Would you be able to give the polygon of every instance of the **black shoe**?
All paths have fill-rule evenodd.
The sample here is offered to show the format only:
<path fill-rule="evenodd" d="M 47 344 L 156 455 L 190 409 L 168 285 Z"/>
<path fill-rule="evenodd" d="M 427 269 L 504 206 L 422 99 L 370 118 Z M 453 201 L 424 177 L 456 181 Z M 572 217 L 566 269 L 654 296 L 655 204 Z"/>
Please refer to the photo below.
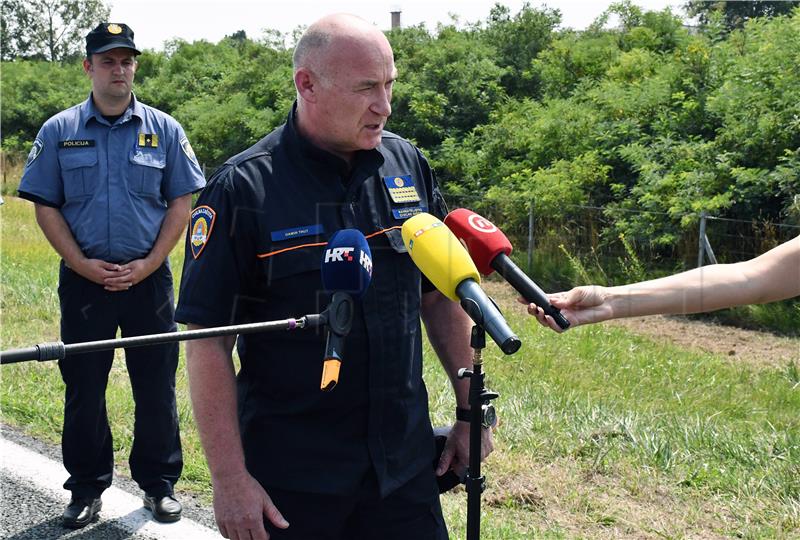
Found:
<path fill-rule="evenodd" d="M 68 528 L 76 529 L 84 527 L 89 523 L 97 519 L 97 515 L 102 507 L 102 502 L 100 498 L 73 498 L 68 505 L 65 510 L 62 517 L 63 525 Z"/>
<path fill-rule="evenodd" d="M 181 518 L 182 506 L 174 497 L 170 495 L 155 497 L 146 494 L 143 498 L 144 506 L 152 512 L 153 517 L 156 521 L 166 523 L 178 521 Z"/>

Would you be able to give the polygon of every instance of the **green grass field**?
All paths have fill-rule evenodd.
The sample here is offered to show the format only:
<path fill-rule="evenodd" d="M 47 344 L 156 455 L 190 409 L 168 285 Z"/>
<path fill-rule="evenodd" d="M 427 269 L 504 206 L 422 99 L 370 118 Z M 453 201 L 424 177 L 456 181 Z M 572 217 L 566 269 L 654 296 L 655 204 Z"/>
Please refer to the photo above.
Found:
<path fill-rule="evenodd" d="M 502 419 L 495 436 L 496 449 L 483 468 L 488 487 L 483 496 L 482 539 L 728 538 L 765 539 L 800 539 L 800 360 L 781 367 L 757 368 L 720 357 L 664 346 L 611 326 L 580 327 L 561 336 L 539 327 L 518 304 L 500 299 L 507 318 L 524 343 L 514 356 L 503 356 L 491 342 L 484 353 L 488 386 L 502 395 L 495 403 Z M 0 338 L 3 350 L 58 338 L 57 258 L 36 226 L 31 204 L 9 196 L 0 208 L 1 237 L 2 306 Z M 62 420 L 63 386 L 55 363 L 25 363 L 2 366 L 0 394 L 3 421 L 57 444 Z M 178 374 L 178 397 L 186 468 L 178 488 L 210 499 L 209 477 L 192 419 L 182 358 Z M 118 471 L 126 475 L 132 432 L 132 402 L 124 362 L 115 362 L 107 393 Z M 449 385 L 432 353 L 426 348 L 426 373 L 434 425 L 450 422 L 453 404 Z M 465 538 L 466 494 L 461 489 L 442 498 L 452 538 Z M 183 250 L 176 249 L 171 256 L 178 284 Z"/>

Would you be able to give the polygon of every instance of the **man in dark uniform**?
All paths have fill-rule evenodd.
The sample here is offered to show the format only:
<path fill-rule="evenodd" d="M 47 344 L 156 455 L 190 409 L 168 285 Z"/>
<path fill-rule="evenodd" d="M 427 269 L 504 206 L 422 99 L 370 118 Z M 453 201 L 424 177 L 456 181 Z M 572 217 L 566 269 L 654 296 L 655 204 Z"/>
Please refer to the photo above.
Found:
<path fill-rule="evenodd" d="M 46 237 L 62 258 L 58 288 L 61 310 L 61 340 L 69 343 L 115 338 L 119 327 L 124 337 L 175 331 L 172 275 L 166 258 L 184 231 L 191 208 L 191 195 L 206 183 L 182 128 L 171 116 L 138 102 L 131 92 L 137 64 L 133 33 L 125 24 L 102 23 L 87 35 L 84 70 L 93 83 L 89 99 L 50 118 L 41 128 L 29 156 L 19 188 L 19 195 L 34 202 L 37 221 Z M 178 360 L 178 344 L 126 349 L 126 360 L 135 402 L 134 440 L 129 461 L 132 475 L 145 494 L 144 502 L 158 522 L 180 520 L 181 506 L 172 493 L 183 467 L 175 397 L 175 376 Z M 101 506 L 100 494 L 111 484 L 114 460 L 105 402 L 105 391 L 114 353 L 107 351 L 69 356 L 58 364 L 66 387 L 62 446 L 64 465 L 70 475 L 64 486 L 73 496 L 63 515 L 64 526 L 79 529 L 94 519 Z"/>
<path fill-rule="evenodd" d="M 434 443 L 423 380 L 420 314 L 425 322 L 428 336 L 453 382 L 459 407 L 468 407 L 468 382 L 457 379 L 457 369 L 471 365 L 470 323 L 463 311 L 424 280 L 404 248 L 400 229 L 405 219 L 423 211 L 443 217 L 447 210 L 425 157 L 409 142 L 382 129 L 389 115 L 392 86 L 396 76 L 391 47 L 382 32 L 358 17 L 342 14 L 325 17 L 307 29 L 294 52 L 294 79 L 298 97 L 286 123 L 246 151 L 228 160 L 203 192 L 192 215 L 176 319 L 194 328 L 280 319 L 323 311 L 331 297 L 321 292 L 321 253 L 332 233 L 344 228 L 358 228 L 368 239 L 373 258 L 373 279 L 362 301 L 357 304 L 353 328 L 347 337 L 339 384 L 331 392 L 321 392 L 320 384 L 325 338 L 324 330 L 240 335 L 237 346 L 242 369 L 235 380 L 231 356 L 234 336 L 187 343 L 187 363 L 194 414 L 212 475 L 216 521 L 224 537 L 262 539 L 438 539 L 447 538 L 433 467 Z M 459 421 L 453 429 L 437 472 L 465 468 L 468 458 L 468 423 Z M 491 451 L 491 432 L 484 431 L 484 453 Z"/>

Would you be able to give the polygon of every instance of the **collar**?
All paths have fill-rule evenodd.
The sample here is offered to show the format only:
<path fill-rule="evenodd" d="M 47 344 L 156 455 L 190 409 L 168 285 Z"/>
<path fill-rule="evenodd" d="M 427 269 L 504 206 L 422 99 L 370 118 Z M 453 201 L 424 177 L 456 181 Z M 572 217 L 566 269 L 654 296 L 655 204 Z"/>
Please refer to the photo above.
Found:
<path fill-rule="evenodd" d="M 94 104 L 91 91 L 88 98 L 80 106 L 80 117 L 81 123 L 84 127 L 88 124 L 89 120 L 93 119 L 105 125 L 110 125 Z M 131 97 L 131 102 L 122 115 L 122 122 L 126 122 L 130 120 L 133 115 L 140 119 L 144 119 L 144 109 L 142 105 L 136 98 L 132 92 Z"/>

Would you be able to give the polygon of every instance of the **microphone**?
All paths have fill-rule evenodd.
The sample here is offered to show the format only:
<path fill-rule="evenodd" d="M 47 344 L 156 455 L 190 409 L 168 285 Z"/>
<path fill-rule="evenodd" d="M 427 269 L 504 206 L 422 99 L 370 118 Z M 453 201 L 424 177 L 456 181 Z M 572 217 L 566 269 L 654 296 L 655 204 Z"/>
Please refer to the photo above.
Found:
<path fill-rule="evenodd" d="M 351 330 L 354 312 L 354 299 L 362 299 L 371 281 L 372 273 L 372 262 L 371 253 L 365 237 L 361 232 L 355 229 L 344 229 L 335 232 L 328 242 L 323 253 L 321 271 L 323 287 L 326 292 L 333 292 L 331 303 L 325 311 L 326 325 L 328 330 L 320 389 L 324 391 L 331 391 L 338 383 L 339 375 L 344 347 L 344 339 Z"/>
<path fill-rule="evenodd" d="M 505 354 L 512 354 L 520 348 L 521 342 L 509 327 L 497 307 L 480 287 L 480 277 L 475 265 L 463 247 L 442 221 L 427 213 L 420 213 L 406 220 L 401 230 L 404 243 L 414 263 L 442 294 L 454 301 L 458 301 L 473 321 L 487 332 Z"/>
<path fill-rule="evenodd" d="M 571 325 L 558 308 L 550 303 L 542 289 L 525 274 L 511 259 L 512 245 L 504 234 L 493 223 L 468 209 L 461 208 L 452 211 L 446 216 L 444 222 L 453 233 L 466 247 L 481 274 L 488 276 L 495 270 L 519 292 L 527 302 L 536 304 L 548 315 L 552 317 L 561 329 L 566 329 Z"/>

